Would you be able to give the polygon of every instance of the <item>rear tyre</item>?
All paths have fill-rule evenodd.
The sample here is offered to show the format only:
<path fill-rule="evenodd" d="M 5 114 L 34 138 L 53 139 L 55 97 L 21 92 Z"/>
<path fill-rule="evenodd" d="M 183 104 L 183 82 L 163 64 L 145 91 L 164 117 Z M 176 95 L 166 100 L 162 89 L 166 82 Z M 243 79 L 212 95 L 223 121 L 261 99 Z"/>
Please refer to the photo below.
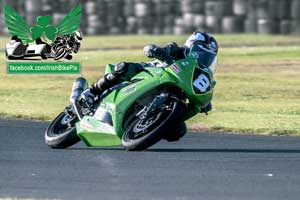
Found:
<path fill-rule="evenodd" d="M 148 119 L 144 119 L 143 122 L 139 117 L 135 117 L 130 123 L 128 123 L 125 129 L 122 139 L 122 144 L 126 150 L 133 151 L 137 151 L 144 150 L 151 146 L 160 141 L 163 135 L 168 131 L 169 127 L 171 127 L 180 120 L 181 114 L 183 113 L 185 106 L 184 104 L 174 99 L 170 99 L 172 100 L 168 103 L 170 110 L 161 110 L 160 112 L 156 112 L 149 116 Z"/>
<path fill-rule="evenodd" d="M 45 133 L 45 140 L 46 144 L 52 148 L 64 149 L 73 145 L 80 141 L 80 139 L 76 132 L 75 122 L 78 120 L 69 118 L 72 116 L 66 114 L 65 112 L 62 112 L 54 119 L 47 129 Z"/>
<path fill-rule="evenodd" d="M 185 123 L 184 122 L 177 125 L 173 128 L 171 128 L 165 135 L 164 133 L 163 139 L 167 140 L 169 142 L 173 142 L 177 141 L 185 135 L 187 131 L 187 127 Z"/>

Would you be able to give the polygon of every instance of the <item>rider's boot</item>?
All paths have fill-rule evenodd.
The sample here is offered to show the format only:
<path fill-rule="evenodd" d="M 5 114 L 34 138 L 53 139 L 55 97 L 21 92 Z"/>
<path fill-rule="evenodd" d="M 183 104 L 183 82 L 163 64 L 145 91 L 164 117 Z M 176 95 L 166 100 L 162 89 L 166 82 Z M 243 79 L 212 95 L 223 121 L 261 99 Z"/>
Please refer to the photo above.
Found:
<path fill-rule="evenodd" d="M 87 90 L 82 93 L 81 98 L 84 101 L 88 103 L 88 105 L 93 105 L 94 102 L 96 97 L 101 95 L 104 91 L 124 81 L 128 80 L 139 72 L 140 72 L 144 65 L 139 63 L 134 63 L 123 62 L 116 64 L 114 69 L 112 73 L 105 74 L 103 78 L 101 78 L 90 86 Z"/>
<path fill-rule="evenodd" d="M 81 95 L 80 101 L 81 105 L 88 105 L 88 107 L 92 106 L 97 96 L 99 96 L 106 90 L 115 85 L 115 81 L 113 75 L 109 73 L 110 74 L 106 74 L 103 78 L 101 78 L 84 91 Z"/>
<path fill-rule="evenodd" d="M 209 104 L 202 108 L 201 109 L 200 113 L 205 113 L 207 115 L 209 111 L 213 110 L 212 109 L 212 106 L 211 101 Z"/>

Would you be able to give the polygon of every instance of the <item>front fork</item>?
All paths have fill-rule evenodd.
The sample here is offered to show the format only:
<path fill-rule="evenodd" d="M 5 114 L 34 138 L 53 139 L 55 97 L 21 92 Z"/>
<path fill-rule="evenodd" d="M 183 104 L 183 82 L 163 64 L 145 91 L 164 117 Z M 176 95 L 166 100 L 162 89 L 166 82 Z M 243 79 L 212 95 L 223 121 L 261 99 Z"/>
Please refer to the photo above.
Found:
<path fill-rule="evenodd" d="M 62 125 L 66 125 L 70 127 L 73 127 L 78 120 L 78 116 L 76 114 L 74 110 L 74 108 L 71 104 L 70 106 L 66 107 L 64 110 L 65 115 L 64 116 L 61 120 L 61 123 Z"/>

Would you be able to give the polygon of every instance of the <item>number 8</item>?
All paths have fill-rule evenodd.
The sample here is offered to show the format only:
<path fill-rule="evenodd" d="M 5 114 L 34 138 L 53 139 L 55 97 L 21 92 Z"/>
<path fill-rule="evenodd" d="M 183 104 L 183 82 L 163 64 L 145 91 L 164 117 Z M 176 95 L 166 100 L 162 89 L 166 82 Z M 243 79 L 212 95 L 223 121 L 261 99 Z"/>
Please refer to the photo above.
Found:
<path fill-rule="evenodd" d="M 200 90 L 200 92 L 206 92 L 206 91 L 210 85 L 210 82 L 208 78 L 204 74 L 200 74 L 202 75 L 199 75 L 197 79 L 194 80 L 193 84 L 196 88 Z"/>

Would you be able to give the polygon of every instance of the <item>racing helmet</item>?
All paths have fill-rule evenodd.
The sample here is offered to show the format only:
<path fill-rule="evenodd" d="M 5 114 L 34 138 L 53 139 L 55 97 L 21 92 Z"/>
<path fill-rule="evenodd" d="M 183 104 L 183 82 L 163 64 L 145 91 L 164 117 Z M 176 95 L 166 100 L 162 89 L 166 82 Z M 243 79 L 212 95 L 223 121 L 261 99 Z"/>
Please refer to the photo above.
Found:
<path fill-rule="evenodd" d="M 218 48 L 218 44 L 214 37 L 210 34 L 202 32 L 194 32 L 191 36 L 190 35 L 184 44 L 184 49 L 185 47 L 184 53 L 186 57 L 193 57 L 197 59 L 199 65 L 203 67 L 210 67 L 211 65 L 215 65 L 217 58 Z"/>
<path fill-rule="evenodd" d="M 75 37 L 77 41 L 81 41 L 83 37 L 82 38 L 82 33 L 80 31 L 76 31 L 75 33 Z"/>

